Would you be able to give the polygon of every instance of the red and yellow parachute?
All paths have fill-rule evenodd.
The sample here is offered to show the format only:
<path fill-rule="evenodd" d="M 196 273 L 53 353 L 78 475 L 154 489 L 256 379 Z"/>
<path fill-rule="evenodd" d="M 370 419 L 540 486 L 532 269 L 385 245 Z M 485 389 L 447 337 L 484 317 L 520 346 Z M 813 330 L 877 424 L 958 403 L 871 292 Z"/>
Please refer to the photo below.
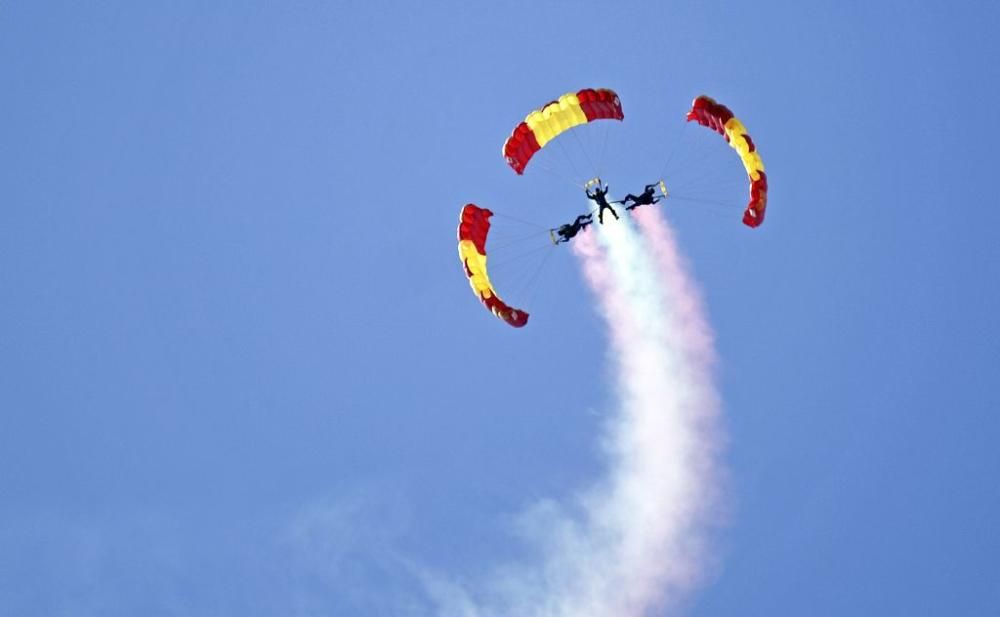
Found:
<path fill-rule="evenodd" d="M 510 307 L 499 298 L 489 278 L 485 245 L 490 226 L 489 218 L 494 215 L 490 210 L 478 207 L 470 203 L 463 207 L 460 214 L 458 230 L 458 251 L 471 287 L 485 306 L 499 318 L 514 327 L 520 328 L 527 324 L 529 315 L 524 311 Z"/>
<path fill-rule="evenodd" d="M 750 180 L 750 200 L 744 212 L 743 223 L 752 228 L 758 227 L 764 220 L 767 202 L 767 178 L 764 172 L 764 165 L 753 141 L 742 124 L 727 107 L 702 94 L 694 99 L 691 110 L 687 114 L 687 121 L 694 120 L 724 136 L 726 140 L 739 154 Z"/>
<path fill-rule="evenodd" d="M 567 130 L 576 126 L 600 119 L 610 119 L 623 120 L 623 112 L 619 96 L 610 89 L 584 89 L 575 93 L 571 92 L 537 110 L 530 113 L 523 122 L 518 125 L 504 144 L 502 153 L 506 161 L 518 174 L 522 174 L 533 155 L 555 137 Z"/>

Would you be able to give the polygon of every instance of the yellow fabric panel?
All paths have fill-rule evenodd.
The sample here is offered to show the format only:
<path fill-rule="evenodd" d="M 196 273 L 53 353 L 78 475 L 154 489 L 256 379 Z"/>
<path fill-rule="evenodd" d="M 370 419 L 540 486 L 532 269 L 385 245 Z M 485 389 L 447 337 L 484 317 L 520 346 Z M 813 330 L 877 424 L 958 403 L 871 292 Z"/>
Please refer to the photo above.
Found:
<path fill-rule="evenodd" d="M 534 134 L 536 140 L 540 147 L 545 147 L 543 146 L 555 136 L 550 134 L 547 123 L 541 111 L 532 111 L 527 117 L 525 121 Z"/>
<path fill-rule="evenodd" d="M 578 96 L 574 93 L 569 93 L 560 97 L 558 104 L 558 113 L 552 113 L 557 116 L 560 124 L 560 132 L 587 122 L 587 118 L 580 106 Z M 548 107 L 556 107 L 554 104 Z"/>
<path fill-rule="evenodd" d="M 725 123 L 724 127 L 727 133 L 734 134 L 744 134 L 749 133 L 739 120 L 735 116 Z"/>
<path fill-rule="evenodd" d="M 759 172 L 765 171 L 764 165 L 758 151 L 753 152 L 744 157 L 741 157 L 748 174 L 753 179 L 759 179 Z"/>
<path fill-rule="evenodd" d="M 749 151 L 749 145 L 743 135 L 747 134 L 747 130 L 738 119 L 734 117 L 727 121 L 724 127 L 727 139 L 732 147 L 737 150 L 742 158 Z"/>
<path fill-rule="evenodd" d="M 459 254 L 461 259 L 466 262 L 470 270 L 470 271 L 476 272 L 475 264 L 472 260 L 478 257 L 484 257 L 476 250 L 475 246 L 471 240 L 461 240 L 458 245 Z"/>
<path fill-rule="evenodd" d="M 488 298 L 496 294 L 488 277 L 486 263 L 487 257 L 479 253 L 471 240 L 463 240 L 459 242 L 459 254 L 471 274 L 469 278 L 470 285 L 475 292 L 484 298 Z"/>
<path fill-rule="evenodd" d="M 751 153 L 749 144 L 744 136 L 748 134 L 746 128 L 735 116 L 725 123 L 724 128 L 731 147 L 737 151 L 748 175 L 753 180 L 758 180 L 760 177 L 760 172 L 765 171 L 764 165 L 758 151 L 755 150 Z"/>
<path fill-rule="evenodd" d="M 576 119 L 574 125 L 585 123 L 587 122 L 586 116 L 583 111 L 576 93 L 569 93 L 560 97 L 559 101 Z"/>
<path fill-rule="evenodd" d="M 737 152 L 740 156 L 742 158 L 746 157 L 750 151 L 750 147 L 744 136 L 741 132 L 740 134 L 730 135 L 730 144 Z"/>
<path fill-rule="evenodd" d="M 551 130 L 553 137 L 563 132 L 569 127 L 563 113 L 560 105 L 557 103 L 548 106 L 542 110 L 542 114 L 549 130 Z"/>
<path fill-rule="evenodd" d="M 563 96 L 557 101 L 546 106 L 541 110 L 533 112 L 526 117 L 525 121 L 531 129 L 539 146 L 543 147 L 559 134 L 571 128 L 587 122 L 587 118 L 580 106 L 576 93 L 570 93 Z"/>

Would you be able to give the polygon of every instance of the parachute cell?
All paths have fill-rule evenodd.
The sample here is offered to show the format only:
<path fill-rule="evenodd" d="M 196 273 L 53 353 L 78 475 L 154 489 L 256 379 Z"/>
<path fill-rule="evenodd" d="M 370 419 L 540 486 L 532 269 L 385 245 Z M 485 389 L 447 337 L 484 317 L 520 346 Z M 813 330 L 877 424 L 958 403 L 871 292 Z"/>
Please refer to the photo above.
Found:
<path fill-rule="evenodd" d="M 622 106 L 618 95 L 610 89 L 585 89 L 574 93 L 568 93 L 541 108 L 530 113 L 523 122 L 518 125 L 504 144 L 502 153 L 506 161 L 518 174 L 522 174 L 533 155 L 555 137 L 567 130 L 576 126 L 600 119 L 608 119 L 623 120 Z"/>
<path fill-rule="evenodd" d="M 721 134 L 740 157 L 750 181 L 750 199 L 743 217 L 743 223 L 752 228 L 758 227 L 764 220 L 767 202 L 767 179 L 761 157 L 746 129 L 729 108 L 704 95 L 695 98 L 687 115 L 687 121 L 695 121 Z"/>
<path fill-rule="evenodd" d="M 482 208 L 470 203 L 462 208 L 459 219 L 458 234 L 458 251 L 470 284 L 474 292 L 486 307 L 499 318 L 514 327 L 520 328 L 527 324 L 529 315 L 524 311 L 510 307 L 499 298 L 490 280 L 487 269 L 487 259 L 485 245 L 490 226 L 489 218 L 494 215 L 490 210 Z"/>

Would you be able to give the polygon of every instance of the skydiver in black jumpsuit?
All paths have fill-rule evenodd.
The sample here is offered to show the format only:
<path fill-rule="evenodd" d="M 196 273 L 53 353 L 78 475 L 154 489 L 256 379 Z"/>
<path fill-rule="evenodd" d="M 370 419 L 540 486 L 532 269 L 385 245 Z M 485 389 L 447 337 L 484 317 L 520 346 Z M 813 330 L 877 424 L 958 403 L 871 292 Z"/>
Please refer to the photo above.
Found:
<path fill-rule="evenodd" d="M 588 198 L 596 202 L 600 207 L 598 215 L 599 221 L 603 226 L 603 214 L 606 209 L 610 210 L 617 221 L 619 218 L 615 210 L 608 202 L 606 198 L 609 188 L 607 185 L 602 190 L 599 186 L 594 188 L 594 193 L 591 193 L 589 188 L 585 189 L 586 194 Z"/>
<path fill-rule="evenodd" d="M 587 214 L 578 216 L 573 223 L 569 224 L 561 225 L 556 231 L 559 237 L 556 243 L 562 243 L 567 242 L 592 223 L 592 214 Z"/>
<path fill-rule="evenodd" d="M 630 205 L 625 205 L 625 209 L 629 211 L 640 205 L 652 205 L 658 202 L 660 198 L 654 196 L 655 190 L 658 184 L 646 184 L 644 190 L 638 197 L 631 194 L 627 194 L 621 203 L 626 204 L 630 201 L 634 202 Z"/>

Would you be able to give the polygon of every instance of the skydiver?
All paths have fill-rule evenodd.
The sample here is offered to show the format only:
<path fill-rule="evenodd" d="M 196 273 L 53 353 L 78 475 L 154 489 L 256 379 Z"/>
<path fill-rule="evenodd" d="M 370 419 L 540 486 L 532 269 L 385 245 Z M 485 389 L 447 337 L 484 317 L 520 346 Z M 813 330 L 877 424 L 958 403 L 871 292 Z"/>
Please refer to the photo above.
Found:
<path fill-rule="evenodd" d="M 625 209 L 629 211 L 641 205 L 652 205 L 659 202 L 660 197 L 654 197 L 655 190 L 658 184 L 646 184 L 644 190 L 638 197 L 628 193 L 622 201 L 623 204 L 627 204 L 630 200 L 634 203 L 630 205 L 625 205 Z"/>
<path fill-rule="evenodd" d="M 573 223 L 561 225 L 556 231 L 559 237 L 556 241 L 557 244 L 567 242 L 574 237 L 582 230 L 592 223 L 592 212 L 591 214 L 579 215 Z"/>
<path fill-rule="evenodd" d="M 609 188 L 606 184 L 602 190 L 600 186 L 595 187 L 594 193 L 591 193 L 589 188 L 585 189 L 586 194 L 588 198 L 596 202 L 600 207 L 598 215 L 599 221 L 603 226 L 603 214 L 605 209 L 609 209 L 617 221 L 619 218 L 615 210 L 608 202 L 606 197 Z"/>

